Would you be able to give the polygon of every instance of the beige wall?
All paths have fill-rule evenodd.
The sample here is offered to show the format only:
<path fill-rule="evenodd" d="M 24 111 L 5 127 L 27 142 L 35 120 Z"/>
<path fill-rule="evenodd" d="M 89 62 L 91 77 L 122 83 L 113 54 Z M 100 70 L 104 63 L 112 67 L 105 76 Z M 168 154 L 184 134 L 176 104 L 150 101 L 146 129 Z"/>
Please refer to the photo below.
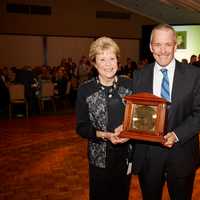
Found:
<path fill-rule="evenodd" d="M 22 67 L 25 65 L 35 66 L 44 64 L 44 60 L 43 43 L 43 38 L 39 36 L 35 36 L 17 35 L 0 35 L 0 47 L 1 45 L 0 52 L 0 67 L 6 66 L 10 67 L 14 66 L 18 67 Z"/>
<path fill-rule="evenodd" d="M 0 33 L 12 33 L 35 34 L 40 34 L 55 35 L 96 37 L 97 36 L 106 35 L 114 37 L 129 38 L 137 38 L 137 39 L 141 37 L 141 26 L 147 24 L 152 24 L 155 22 L 137 14 L 132 14 L 131 20 L 124 20 L 102 19 L 96 19 L 96 10 L 107 11 L 129 12 L 122 9 L 112 5 L 102 0 L 56 0 L 52 1 L 48 0 L 39 0 L 35 1 L 35 2 L 52 6 L 52 15 L 48 16 L 30 15 L 31 16 L 20 14 L 10 14 L 6 13 L 6 0 L 1 0 L 0 7 Z M 19 2 L 21 3 L 34 2 L 34 1 L 18 0 L 13 0 L 10 2 Z"/>
<path fill-rule="evenodd" d="M 109 36 L 116 39 L 121 49 L 121 61 L 124 65 L 127 57 L 131 57 L 137 62 L 139 58 L 139 45 L 141 37 L 141 25 L 153 24 L 154 22 L 137 14 L 132 14 L 130 20 L 102 19 L 96 19 L 96 11 L 129 12 L 127 11 L 112 5 L 102 0 L 22 0 L 0 0 L 0 66 L 14 66 L 21 67 L 25 65 L 37 66 L 38 65 L 44 64 L 44 49 L 42 37 L 45 35 L 47 36 L 47 64 L 54 65 L 59 65 L 61 58 L 71 56 L 75 62 L 78 62 L 81 54 L 88 55 L 89 43 L 97 37 L 102 36 Z M 50 16 L 16 14 L 10 14 L 6 13 L 6 2 L 25 3 L 44 5 L 48 5 L 52 7 L 52 15 Z"/>
<path fill-rule="evenodd" d="M 0 68 L 4 66 L 15 66 L 19 68 L 23 67 L 24 65 L 28 65 L 33 67 L 43 65 L 45 62 L 45 54 L 47 55 L 46 60 L 48 65 L 52 66 L 56 66 L 60 64 L 62 58 L 72 57 L 74 61 L 78 64 L 79 61 L 82 56 L 88 56 L 89 49 L 90 45 L 94 38 L 90 37 L 64 37 L 50 36 L 46 37 L 47 43 L 46 53 L 44 54 L 43 36 L 21 35 L 7 35 L 0 34 L 0 42 L 1 46 L 0 51 Z M 139 56 L 139 40 L 135 39 L 115 39 L 120 48 L 121 52 L 120 62 L 124 65 L 128 56 L 136 61 L 138 61 Z"/>

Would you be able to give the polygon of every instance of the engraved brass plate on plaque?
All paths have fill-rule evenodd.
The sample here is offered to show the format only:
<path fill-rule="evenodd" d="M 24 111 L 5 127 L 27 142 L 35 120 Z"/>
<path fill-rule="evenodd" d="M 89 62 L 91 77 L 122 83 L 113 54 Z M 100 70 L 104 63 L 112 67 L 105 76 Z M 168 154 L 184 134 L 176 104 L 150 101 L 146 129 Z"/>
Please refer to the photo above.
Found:
<path fill-rule="evenodd" d="M 138 105 L 135 105 L 133 109 L 134 109 L 133 113 L 131 126 L 131 130 L 145 131 L 152 132 L 152 133 L 155 132 L 156 125 L 157 111 L 157 107 L 155 106 L 148 106 L 142 105 L 136 104 Z"/>

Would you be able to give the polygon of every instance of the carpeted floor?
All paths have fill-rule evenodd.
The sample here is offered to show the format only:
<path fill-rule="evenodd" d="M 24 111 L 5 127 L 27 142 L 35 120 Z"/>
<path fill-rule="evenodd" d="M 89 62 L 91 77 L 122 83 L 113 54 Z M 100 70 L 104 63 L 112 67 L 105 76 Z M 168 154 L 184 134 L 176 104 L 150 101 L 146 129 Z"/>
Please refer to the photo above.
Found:
<path fill-rule="evenodd" d="M 2 119 L 0 121 L 0 200 L 87 200 L 88 196 L 87 151 L 87 141 L 81 138 L 76 134 L 74 129 L 75 125 L 75 116 L 73 112 L 67 114 L 35 116 L 31 117 L 27 120 L 23 118 L 16 118 L 12 120 Z M 139 189 L 137 176 L 133 176 L 130 193 L 130 199 L 138 200 L 141 199 L 141 194 Z M 193 200 L 200 200 L 200 169 L 197 173 L 193 193 Z M 164 187 L 163 200 L 169 200 L 166 187 Z"/>

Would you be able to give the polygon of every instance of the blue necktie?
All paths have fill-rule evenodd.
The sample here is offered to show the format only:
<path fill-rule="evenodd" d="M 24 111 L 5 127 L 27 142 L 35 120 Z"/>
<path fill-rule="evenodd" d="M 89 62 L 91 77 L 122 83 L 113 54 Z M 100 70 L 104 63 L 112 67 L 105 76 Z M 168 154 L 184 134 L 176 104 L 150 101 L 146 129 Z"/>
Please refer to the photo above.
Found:
<path fill-rule="evenodd" d="M 163 75 L 163 77 L 161 87 L 161 97 L 167 100 L 168 101 L 170 101 L 170 96 L 169 85 L 168 70 L 166 69 L 161 69 L 161 71 Z"/>

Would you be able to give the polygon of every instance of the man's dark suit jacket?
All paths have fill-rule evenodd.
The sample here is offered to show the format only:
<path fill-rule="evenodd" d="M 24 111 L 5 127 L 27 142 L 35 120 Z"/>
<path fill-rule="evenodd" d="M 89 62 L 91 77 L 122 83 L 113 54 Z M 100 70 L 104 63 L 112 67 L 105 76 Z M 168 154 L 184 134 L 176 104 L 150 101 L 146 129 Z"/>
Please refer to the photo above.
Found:
<path fill-rule="evenodd" d="M 200 130 L 200 69 L 196 67 L 189 65 L 182 64 L 177 61 L 176 62 L 175 72 L 174 76 L 172 92 L 171 103 L 168 107 L 167 112 L 168 114 L 166 122 L 166 133 L 171 131 L 175 132 L 179 140 L 172 148 L 168 148 L 158 144 L 137 141 L 134 156 L 134 167 L 135 173 L 138 173 L 143 165 L 146 159 L 153 159 L 152 165 L 154 164 L 164 157 L 170 165 L 172 171 L 173 169 L 173 173 L 180 177 L 186 176 L 193 172 L 196 168 L 199 157 L 199 144 L 198 133 Z M 145 66 L 144 68 L 136 72 L 133 77 L 134 82 L 134 86 L 135 92 L 146 92 L 153 93 L 153 79 L 154 63 Z"/>

